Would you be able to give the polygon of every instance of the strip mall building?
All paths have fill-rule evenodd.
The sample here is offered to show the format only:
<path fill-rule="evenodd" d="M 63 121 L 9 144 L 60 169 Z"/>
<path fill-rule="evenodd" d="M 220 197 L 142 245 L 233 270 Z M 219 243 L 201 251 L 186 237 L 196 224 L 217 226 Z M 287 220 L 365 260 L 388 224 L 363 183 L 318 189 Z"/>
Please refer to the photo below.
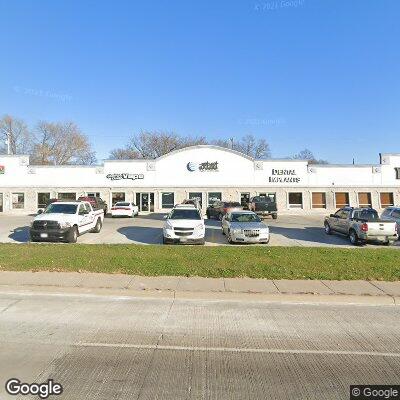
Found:
<path fill-rule="evenodd" d="M 301 160 L 255 160 L 238 152 L 214 146 L 203 145 L 190 147 L 172 152 L 155 160 L 107 160 L 100 166 L 30 166 L 28 156 L 0 156 L 0 213 L 34 213 L 51 198 L 70 200 L 83 195 L 98 195 L 110 205 L 123 200 L 136 203 L 142 212 L 163 212 L 187 198 L 200 198 L 204 209 L 213 201 L 222 200 L 245 202 L 249 197 L 262 194 L 276 198 L 279 213 L 317 212 L 327 212 L 346 205 L 355 206 L 371 206 L 379 210 L 387 206 L 400 204 L 400 154 L 382 154 L 378 165 L 313 165 Z"/>

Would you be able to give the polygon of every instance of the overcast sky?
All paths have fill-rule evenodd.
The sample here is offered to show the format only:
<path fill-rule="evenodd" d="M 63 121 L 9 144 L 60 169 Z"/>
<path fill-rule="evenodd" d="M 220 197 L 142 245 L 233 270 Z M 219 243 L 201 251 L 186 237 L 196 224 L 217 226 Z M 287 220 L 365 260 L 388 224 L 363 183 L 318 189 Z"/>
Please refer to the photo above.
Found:
<path fill-rule="evenodd" d="M 378 162 L 378 152 L 400 152 L 400 0 L 365 0 L 187 1 L 0 1 L 0 40 L 1 52 L 0 81 L 0 114 L 8 113 L 24 119 L 31 125 L 40 120 L 74 120 L 89 135 L 99 159 L 107 158 L 109 149 L 124 146 L 130 135 L 141 130 L 169 130 L 185 135 L 203 135 L 211 139 L 222 137 L 240 137 L 248 133 L 268 139 L 274 157 L 285 157 L 308 147 L 319 157 L 334 163 L 350 163 L 354 156 L 359 163 Z"/>

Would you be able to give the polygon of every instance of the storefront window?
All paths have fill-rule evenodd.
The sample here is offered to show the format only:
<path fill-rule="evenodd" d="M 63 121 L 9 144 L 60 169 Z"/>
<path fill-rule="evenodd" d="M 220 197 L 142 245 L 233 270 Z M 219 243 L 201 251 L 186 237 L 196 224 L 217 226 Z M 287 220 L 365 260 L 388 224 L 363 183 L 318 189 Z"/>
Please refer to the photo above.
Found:
<path fill-rule="evenodd" d="M 387 192 L 388 193 L 383 192 L 379 194 L 381 195 L 380 196 L 381 208 L 384 208 L 395 205 L 394 204 L 394 197 L 393 193 Z"/>
<path fill-rule="evenodd" d="M 312 195 L 312 208 L 320 208 L 325 209 L 326 207 L 326 193 L 322 192 L 313 192 Z"/>
<path fill-rule="evenodd" d="M 112 195 L 112 204 L 113 206 L 116 202 L 125 201 L 125 192 L 113 192 Z"/>
<path fill-rule="evenodd" d="M 208 205 L 212 205 L 213 204 L 217 201 L 221 201 L 222 199 L 222 193 L 220 192 L 209 192 L 208 195 Z"/>
<path fill-rule="evenodd" d="M 50 199 L 50 193 L 48 192 L 44 192 L 42 193 L 38 193 L 37 196 L 37 207 L 40 208 L 44 208 L 46 207 L 48 202 Z"/>
<path fill-rule="evenodd" d="M 371 193 L 365 192 L 360 192 L 359 194 L 358 192 L 359 207 L 371 208 L 372 206 Z"/>
<path fill-rule="evenodd" d="M 174 200 L 174 192 L 163 192 L 162 195 L 162 208 L 168 209 L 173 208 L 175 203 Z"/>
<path fill-rule="evenodd" d="M 189 192 L 189 199 L 194 199 L 199 201 L 201 208 L 202 206 L 202 202 L 203 196 L 202 192 Z"/>
<path fill-rule="evenodd" d="M 293 193 L 289 193 L 288 197 L 289 203 L 289 208 L 302 208 L 303 206 L 303 197 L 302 193 L 298 192 L 291 192 Z"/>
<path fill-rule="evenodd" d="M 342 208 L 350 205 L 349 198 L 349 193 L 345 192 L 338 192 L 336 193 L 335 194 L 335 200 L 336 208 Z"/>
<path fill-rule="evenodd" d="M 247 207 L 250 200 L 250 193 L 248 192 L 243 192 L 245 193 L 240 193 L 240 203 L 243 207 Z"/>
<path fill-rule="evenodd" d="M 90 197 L 100 197 L 100 192 L 87 192 L 87 196 Z"/>
<path fill-rule="evenodd" d="M 76 193 L 66 192 L 61 192 L 63 193 L 58 193 L 58 199 L 64 201 L 72 201 L 76 200 Z"/>
<path fill-rule="evenodd" d="M 24 207 L 24 193 L 12 193 L 12 208 L 15 209 L 23 209 Z"/>

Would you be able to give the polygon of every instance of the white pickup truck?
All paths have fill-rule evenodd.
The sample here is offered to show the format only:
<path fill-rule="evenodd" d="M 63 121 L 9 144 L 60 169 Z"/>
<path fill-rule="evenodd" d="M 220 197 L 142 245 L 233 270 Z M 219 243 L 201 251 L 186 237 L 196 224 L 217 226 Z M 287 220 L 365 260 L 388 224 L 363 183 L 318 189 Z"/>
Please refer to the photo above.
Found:
<path fill-rule="evenodd" d="M 102 209 L 94 210 L 89 202 L 84 201 L 64 202 L 58 201 L 49 205 L 42 213 L 40 209 L 38 214 L 31 223 L 30 234 L 30 239 L 32 242 L 43 241 L 63 241 L 71 243 L 76 243 L 78 236 L 87 232 L 93 232 L 97 233 L 101 230 L 104 218 L 104 213 Z"/>

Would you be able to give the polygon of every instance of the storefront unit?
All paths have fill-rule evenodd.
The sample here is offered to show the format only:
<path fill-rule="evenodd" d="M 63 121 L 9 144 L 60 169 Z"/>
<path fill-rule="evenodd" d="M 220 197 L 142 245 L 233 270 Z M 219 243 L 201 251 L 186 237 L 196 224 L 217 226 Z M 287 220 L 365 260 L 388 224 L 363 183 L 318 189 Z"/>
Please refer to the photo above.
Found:
<path fill-rule="evenodd" d="M 28 156 L 0 156 L 0 213 L 31 213 L 44 206 L 50 198 L 72 200 L 84 195 L 96 195 L 102 197 L 110 206 L 117 201 L 131 201 L 137 204 L 142 212 L 164 212 L 187 198 L 198 198 L 204 209 L 211 203 L 217 200 L 239 201 L 244 204 L 250 197 L 263 194 L 277 199 L 279 213 L 299 213 L 304 212 L 325 213 L 346 205 L 357 206 L 371 206 L 379 210 L 391 205 L 400 204 L 400 154 L 383 154 L 378 165 L 316 165 L 304 160 L 255 160 L 238 152 L 214 146 L 203 145 L 190 147 L 172 152 L 155 160 L 106 160 L 101 166 L 30 166 Z"/>

